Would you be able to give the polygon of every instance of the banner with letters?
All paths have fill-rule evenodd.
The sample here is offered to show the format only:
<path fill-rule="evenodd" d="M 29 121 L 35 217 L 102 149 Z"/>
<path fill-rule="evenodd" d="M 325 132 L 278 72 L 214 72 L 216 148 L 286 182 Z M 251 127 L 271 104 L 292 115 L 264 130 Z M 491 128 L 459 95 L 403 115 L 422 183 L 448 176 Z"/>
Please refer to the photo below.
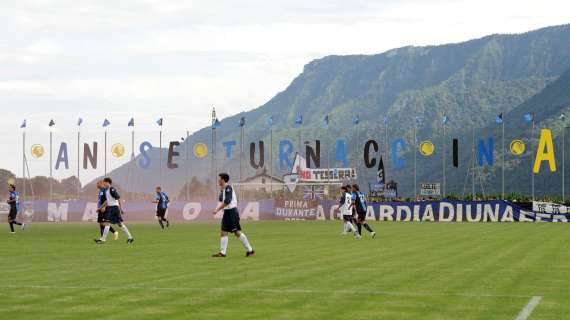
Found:
<path fill-rule="evenodd" d="M 369 203 L 367 219 L 379 221 L 422 222 L 568 222 L 570 218 L 570 213 L 556 213 L 538 212 L 521 207 L 514 203 L 500 200 L 475 202 L 471 201 L 442 201 Z M 262 200 L 260 201 L 240 201 L 240 215 L 243 220 L 331 220 L 340 218 L 337 200 Z M 42 201 L 25 202 L 25 214 L 34 222 L 48 221 L 96 221 L 96 203 L 81 201 L 58 202 Z M 221 212 L 213 216 L 212 211 L 218 203 L 213 201 L 193 202 L 172 201 L 167 214 L 172 221 L 204 221 L 221 219 Z M 124 206 L 126 221 L 151 221 L 155 220 L 156 205 L 149 202 L 126 202 Z"/>

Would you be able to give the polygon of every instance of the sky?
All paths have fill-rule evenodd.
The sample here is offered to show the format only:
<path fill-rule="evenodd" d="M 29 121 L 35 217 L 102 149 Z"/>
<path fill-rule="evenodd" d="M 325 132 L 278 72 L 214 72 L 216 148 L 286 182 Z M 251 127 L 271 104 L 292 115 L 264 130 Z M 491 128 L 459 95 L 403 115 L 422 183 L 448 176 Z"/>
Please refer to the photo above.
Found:
<path fill-rule="evenodd" d="M 408 45 L 420 46 L 459 42 L 496 33 L 518 33 L 548 26 L 570 23 L 570 3 L 566 0 L 507 0 L 501 1 L 399 0 L 378 1 L 304 0 L 219 0 L 215 1 L 197 0 L 107 0 L 91 1 L 61 0 L 0 0 L 0 134 L 0 167 L 22 175 L 22 137 L 20 123 L 27 118 L 27 147 L 38 143 L 48 148 L 49 120 L 54 118 L 54 154 L 63 140 L 70 144 L 70 169 L 53 172 L 58 179 L 75 173 L 74 156 L 78 116 L 85 120 L 81 130 L 83 139 L 102 141 L 103 131 L 101 124 L 105 118 L 109 118 L 109 145 L 119 142 L 126 144 L 130 136 L 126 123 L 135 116 L 138 142 L 143 137 L 158 145 L 158 129 L 155 120 L 164 117 L 164 140 L 176 139 L 209 125 L 211 108 L 215 106 L 220 118 L 258 107 L 286 88 L 309 61 L 329 55 L 373 54 Z M 30 160 L 30 174 L 49 175 L 49 161 L 44 157 Z M 85 172 L 81 179 L 86 180 L 103 174 L 101 172 Z M 110 159 L 109 168 L 125 163 L 126 159 Z"/>

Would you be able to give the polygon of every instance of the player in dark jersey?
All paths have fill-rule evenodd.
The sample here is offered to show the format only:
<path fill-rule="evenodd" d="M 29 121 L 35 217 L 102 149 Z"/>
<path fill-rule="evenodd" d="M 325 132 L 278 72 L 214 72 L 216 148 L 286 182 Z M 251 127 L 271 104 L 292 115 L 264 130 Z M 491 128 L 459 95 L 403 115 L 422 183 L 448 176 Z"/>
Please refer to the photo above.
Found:
<path fill-rule="evenodd" d="M 158 186 L 155 191 L 156 191 L 156 195 L 155 199 L 153 203 L 157 204 L 157 208 L 156 215 L 158 221 L 163 231 L 165 227 L 163 222 L 166 222 L 166 227 L 170 227 L 170 223 L 165 217 L 167 211 L 169 200 L 169 199 L 166 193 L 162 192 L 161 188 L 162 187 Z"/>
<path fill-rule="evenodd" d="M 95 239 L 96 244 L 104 244 L 107 236 L 110 230 L 111 224 L 114 224 L 118 226 L 124 231 L 127 236 L 127 244 L 130 244 L 134 242 L 134 239 L 131 234 L 127 227 L 124 223 L 122 217 L 122 207 L 120 201 L 120 196 L 118 192 L 112 185 L 112 179 L 107 177 L 103 179 L 103 183 L 105 190 L 106 204 L 101 208 L 104 208 L 105 214 L 104 219 L 103 219 L 105 227 L 103 231 L 103 235 L 99 239 Z"/>
<path fill-rule="evenodd" d="M 105 227 L 104 223 L 105 209 L 104 207 L 107 203 L 105 194 L 106 190 L 103 185 L 103 181 L 99 180 L 96 185 L 98 190 L 97 215 L 97 221 L 100 227 L 100 236 L 102 236 Z M 114 240 L 119 240 L 119 233 L 111 226 L 109 230 L 114 236 Z"/>
<path fill-rule="evenodd" d="M 19 195 L 16 191 L 15 185 L 11 184 L 8 188 L 9 194 L 9 198 L 7 201 L 10 207 L 10 210 L 8 216 L 8 221 L 10 228 L 11 233 L 15 235 L 14 225 L 20 225 L 23 231 L 25 228 L 25 223 L 18 222 L 16 219 L 18 213 L 20 209 L 19 199 Z"/>
<path fill-rule="evenodd" d="M 365 195 L 359 190 L 359 186 L 355 183 L 352 187 L 354 200 L 353 203 L 353 208 L 355 208 L 357 215 L 357 224 L 358 234 L 362 235 L 361 230 L 362 232 L 362 225 L 368 231 L 370 232 L 372 238 L 375 238 L 376 234 L 369 226 L 366 221 L 367 209 L 367 205 Z"/>
<path fill-rule="evenodd" d="M 255 251 L 250 244 L 246 236 L 241 230 L 237 198 L 232 186 L 228 184 L 230 178 L 227 173 L 221 173 L 219 176 L 218 184 L 221 189 L 219 197 L 219 204 L 213 212 L 215 216 L 219 211 L 224 210 L 221 226 L 220 241 L 220 252 L 211 257 L 226 257 L 228 242 L 229 242 L 228 233 L 234 233 L 237 238 L 241 241 L 246 250 L 246 258 L 255 255 Z"/>

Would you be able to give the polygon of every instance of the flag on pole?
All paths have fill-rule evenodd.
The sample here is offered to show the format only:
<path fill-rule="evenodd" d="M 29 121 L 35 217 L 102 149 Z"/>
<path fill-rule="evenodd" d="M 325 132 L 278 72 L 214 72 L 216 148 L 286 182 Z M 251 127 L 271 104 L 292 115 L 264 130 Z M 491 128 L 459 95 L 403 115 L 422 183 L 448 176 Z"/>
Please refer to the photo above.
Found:
<path fill-rule="evenodd" d="M 83 122 L 83 119 L 80 117 L 79 117 L 77 122 L 77 126 L 81 126 Z"/>
<path fill-rule="evenodd" d="M 158 126 L 163 126 L 163 118 L 159 118 L 156 122 Z"/>
<path fill-rule="evenodd" d="M 103 123 L 102 126 L 105 127 L 109 126 L 110 125 L 110 121 L 109 120 L 105 118 Z"/>
<path fill-rule="evenodd" d="M 24 119 L 20 127 L 21 128 L 26 128 L 27 127 L 27 123 L 26 119 Z"/>
<path fill-rule="evenodd" d="M 297 127 L 301 126 L 303 122 L 303 118 L 301 114 L 297 114 L 295 120 L 295 127 Z"/>
<path fill-rule="evenodd" d="M 422 117 L 416 116 L 415 119 L 417 125 L 421 125 L 423 121 L 423 118 Z"/>
<path fill-rule="evenodd" d="M 534 120 L 534 113 L 525 113 L 523 117 L 524 121 L 528 123 L 532 123 Z"/>
<path fill-rule="evenodd" d="M 274 123 L 274 119 L 273 115 L 270 115 L 267 120 L 267 124 L 271 127 L 272 127 Z"/>
<path fill-rule="evenodd" d="M 216 118 L 214 121 L 213 125 L 212 126 L 213 129 L 216 129 L 221 127 L 221 122 Z"/>
<path fill-rule="evenodd" d="M 497 124 L 502 124 L 504 122 L 503 117 L 503 113 L 499 113 L 501 114 L 497 115 L 495 120 Z"/>
<path fill-rule="evenodd" d="M 49 127 L 51 127 L 55 126 L 55 123 L 53 119 L 51 119 L 49 123 Z"/>
<path fill-rule="evenodd" d="M 129 128 L 130 127 L 134 127 L 135 126 L 135 122 L 134 118 L 131 118 L 128 123 Z"/>
<path fill-rule="evenodd" d="M 448 116 L 444 114 L 442 120 L 443 125 L 445 125 L 449 122 L 449 118 Z"/>
<path fill-rule="evenodd" d="M 328 114 L 326 115 L 325 116 L 323 120 L 323 126 L 326 128 L 328 128 L 330 121 L 329 115 Z"/>
<path fill-rule="evenodd" d="M 385 185 L 385 170 L 382 156 L 381 155 L 378 168 L 377 177 L 377 182 L 381 187 L 382 190 Z"/>
<path fill-rule="evenodd" d="M 360 121 L 358 114 L 357 116 L 356 114 L 353 118 L 353 123 L 354 125 L 358 125 Z"/>
<path fill-rule="evenodd" d="M 565 114 L 563 113 L 561 113 L 559 117 L 560 120 L 564 121 L 565 119 Z"/>
<path fill-rule="evenodd" d="M 239 127 L 244 127 L 246 123 L 246 121 L 245 117 L 241 117 L 239 120 L 239 124 L 238 122 Z"/>

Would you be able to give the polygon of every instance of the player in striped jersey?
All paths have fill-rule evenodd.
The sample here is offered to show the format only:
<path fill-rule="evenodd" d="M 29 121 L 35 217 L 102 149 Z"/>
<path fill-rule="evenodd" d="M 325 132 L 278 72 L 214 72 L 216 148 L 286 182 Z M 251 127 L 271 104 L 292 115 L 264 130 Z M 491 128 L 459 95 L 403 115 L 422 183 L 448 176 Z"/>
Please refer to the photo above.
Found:
<path fill-rule="evenodd" d="M 370 232 L 372 238 L 375 238 L 376 234 L 369 226 L 366 221 L 367 209 L 367 205 L 365 196 L 360 190 L 358 184 L 353 184 L 352 189 L 355 201 L 351 205 L 356 209 L 357 217 L 357 226 L 358 232 L 361 236 L 362 225 L 368 231 Z"/>

